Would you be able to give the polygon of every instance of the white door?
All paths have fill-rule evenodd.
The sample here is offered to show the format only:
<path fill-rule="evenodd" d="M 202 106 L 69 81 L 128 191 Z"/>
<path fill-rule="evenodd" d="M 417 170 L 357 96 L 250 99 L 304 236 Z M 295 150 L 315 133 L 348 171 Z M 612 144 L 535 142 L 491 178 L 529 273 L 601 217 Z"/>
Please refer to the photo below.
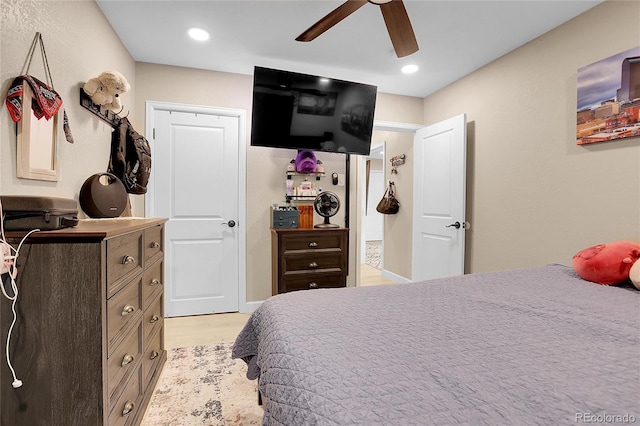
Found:
<path fill-rule="evenodd" d="M 412 262 L 412 280 L 417 281 L 464 274 L 465 226 L 466 171 L 466 115 L 463 114 L 424 128 L 417 131 L 414 139 L 414 196 Z"/>
<path fill-rule="evenodd" d="M 370 170 L 368 199 L 367 208 L 367 212 L 365 222 L 365 237 L 366 241 L 377 241 L 382 240 L 383 232 L 383 215 L 376 210 L 376 206 L 384 194 L 385 188 L 384 175 L 382 170 Z"/>
<path fill-rule="evenodd" d="M 198 113 L 154 110 L 155 133 L 153 159 L 154 186 L 153 207 L 154 216 L 168 218 L 165 234 L 165 313 L 167 317 L 238 311 L 239 299 L 239 248 L 238 228 L 243 225 L 238 218 L 239 176 L 238 163 L 239 149 L 239 117 L 217 115 L 209 113 Z"/>

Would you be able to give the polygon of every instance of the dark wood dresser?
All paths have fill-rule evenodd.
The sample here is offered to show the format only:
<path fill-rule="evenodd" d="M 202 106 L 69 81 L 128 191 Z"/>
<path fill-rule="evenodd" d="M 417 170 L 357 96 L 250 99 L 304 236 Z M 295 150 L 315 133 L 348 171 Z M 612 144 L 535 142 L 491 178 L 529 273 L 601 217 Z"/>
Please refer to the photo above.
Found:
<path fill-rule="evenodd" d="M 347 267 L 347 260 L 348 228 L 316 228 L 312 229 L 298 228 L 272 229 L 272 295 L 291 291 L 321 288 L 346 287 Z"/>
<path fill-rule="evenodd" d="M 18 317 L 10 341 L 10 356 L 18 378 L 23 381 L 23 386 L 14 390 L 12 386 L 13 379 L 4 356 L 7 333 L 12 320 L 11 303 L 3 296 L 0 309 L 2 360 L 0 387 L 1 397 L 0 413 L 2 426 L 66 425 L 139 425 L 166 359 L 163 328 L 164 306 L 163 292 L 164 219 L 105 219 L 80 221 L 77 227 L 32 234 L 21 248 L 17 263 L 19 272 L 17 282 L 19 293 L 16 306 Z M 21 233 L 14 232 L 6 234 L 13 246 L 17 247 Z"/>

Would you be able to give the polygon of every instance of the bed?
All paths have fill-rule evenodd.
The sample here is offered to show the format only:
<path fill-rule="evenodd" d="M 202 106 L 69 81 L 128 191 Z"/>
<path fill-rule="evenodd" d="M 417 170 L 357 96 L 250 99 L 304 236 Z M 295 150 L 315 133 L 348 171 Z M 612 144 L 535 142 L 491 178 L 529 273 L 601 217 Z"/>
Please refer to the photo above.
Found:
<path fill-rule="evenodd" d="M 251 316 L 233 344 L 232 357 L 247 361 L 249 377 L 258 379 L 265 411 L 262 425 L 508 425 L 640 422 L 640 292 L 630 286 L 603 286 L 580 279 L 572 268 L 558 264 L 527 269 L 475 274 L 407 284 L 300 291 L 277 295 L 265 301 Z"/>

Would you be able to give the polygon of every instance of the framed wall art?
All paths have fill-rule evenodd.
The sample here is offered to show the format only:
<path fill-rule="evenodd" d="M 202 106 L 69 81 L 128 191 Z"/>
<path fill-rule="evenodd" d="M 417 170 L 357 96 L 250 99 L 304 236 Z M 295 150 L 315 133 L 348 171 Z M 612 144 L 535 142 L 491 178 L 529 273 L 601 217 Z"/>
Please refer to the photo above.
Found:
<path fill-rule="evenodd" d="M 578 69 L 577 76 L 577 113 L 576 144 L 580 145 L 619 140 L 627 138 L 640 136 L 640 46 L 639 46 Z"/>

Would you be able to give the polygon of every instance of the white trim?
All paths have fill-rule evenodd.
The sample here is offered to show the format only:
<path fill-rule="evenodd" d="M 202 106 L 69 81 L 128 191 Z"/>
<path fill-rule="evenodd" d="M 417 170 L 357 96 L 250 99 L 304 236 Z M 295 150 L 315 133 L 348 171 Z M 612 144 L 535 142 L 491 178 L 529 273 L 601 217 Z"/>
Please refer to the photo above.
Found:
<path fill-rule="evenodd" d="M 404 123 L 397 122 L 379 121 L 374 121 L 374 130 L 391 131 L 405 133 L 414 133 L 421 128 L 426 126 L 422 124 Z"/>
<path fill-rule="evenodd" d="M 237 117 L 239 122 L 238 135 L 239 142 L 238 151 L 238 218 L 237 222 L 238 242 L 238 307 L 240 313 L 250 313 L 255 309 L 254 302 L 247 303 L 247 290 L 246 267 L 247 256 L 246 249 L 246 231 L 247 227 L 246 212 L 246 147 L 247 143 L 246 128 L 247 110 L 218 107 L 214 107 L 151 101 L 146 101 L 146 120 L 145 133 L 152 146 L 152 153 L 155 141 L 153 137 L 155 111 L 171 111 L 217 115 L 224 116 Z M 147 196 L 145 196 L 145 216 L 150 217 L 154 216 L 152 200 L 155 194 L 154 181 L 154 164 L 152 160 L 152 170 L 149 182 L 147 186 Z"/>

